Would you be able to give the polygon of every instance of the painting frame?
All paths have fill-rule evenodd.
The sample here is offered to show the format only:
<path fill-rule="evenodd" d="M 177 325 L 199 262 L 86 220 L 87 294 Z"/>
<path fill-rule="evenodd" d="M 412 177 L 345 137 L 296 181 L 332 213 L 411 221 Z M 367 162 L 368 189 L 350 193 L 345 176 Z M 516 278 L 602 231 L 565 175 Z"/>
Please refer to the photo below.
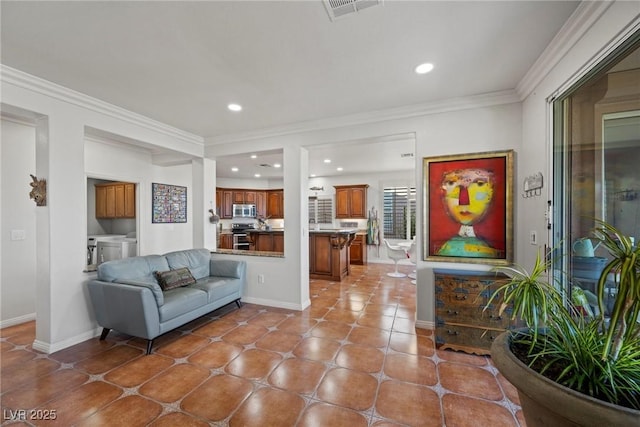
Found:
<path fill-rule="evenodd" d="M 513 224 L 514 150 L 484 152 L 430 157 L 423 157 L 423 260 L 428 261 L 498 265 L 507 265 L 513 262 Z M 470 206 L 471 213 L 462 211 L 460 201 Z M 468 187 L 462 184 L 471 183 Z"/>
<path fill-rule="evenodd" d="M 187 187 L 160 183 L 152 183 L 152 223 L 187 223 Z"/>

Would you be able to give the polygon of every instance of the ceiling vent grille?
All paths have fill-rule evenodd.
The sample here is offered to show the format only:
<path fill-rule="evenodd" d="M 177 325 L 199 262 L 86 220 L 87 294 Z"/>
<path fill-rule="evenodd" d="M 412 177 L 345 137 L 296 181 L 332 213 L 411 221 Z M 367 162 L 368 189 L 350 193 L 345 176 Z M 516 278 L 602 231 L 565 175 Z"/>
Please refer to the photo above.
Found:
<path fill-rule="evenodd" d="M 403 158 L 414 157 L 414 154 L 412 153 L 403 153 L 399 155 L 401 156 L 399 157 Z"/>
<path fill-rule="evenodd" d="M 384 0 L 323 0 L 331 21 L 335 21 L 337 19 L 373 6 L 381 5 Z"/>

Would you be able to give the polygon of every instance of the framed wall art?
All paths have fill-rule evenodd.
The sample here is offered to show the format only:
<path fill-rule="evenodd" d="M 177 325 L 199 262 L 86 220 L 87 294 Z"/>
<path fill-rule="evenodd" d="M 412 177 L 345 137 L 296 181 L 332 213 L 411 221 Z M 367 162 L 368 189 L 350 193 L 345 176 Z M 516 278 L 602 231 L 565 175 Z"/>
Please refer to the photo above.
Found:
<path fill-rule="evenodd" d="M 511 263 L 513 254 L 513 150 L 423 158 L 424 218 L 423 223 L 424 237 L 423 260 L 428 261 L 437 261 L 502 265 Z"/>
<path fill-rule="evenodd" d="M 187 187 L 156 183 L 152 183 L 152 223 L 187 223 Z"/>

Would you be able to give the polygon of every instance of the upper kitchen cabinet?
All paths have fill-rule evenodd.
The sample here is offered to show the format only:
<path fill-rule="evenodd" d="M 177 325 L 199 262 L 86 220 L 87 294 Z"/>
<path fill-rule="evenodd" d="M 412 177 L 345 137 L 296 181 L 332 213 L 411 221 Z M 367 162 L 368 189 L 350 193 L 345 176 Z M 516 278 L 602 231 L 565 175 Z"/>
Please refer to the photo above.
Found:
<path fill-rule="evenodd" d="M 115 182 L 117 183 L 99 184 L 95 184 L 95 198 L 96 218 L 101 219 L 128 218 L 136 218 L 135 201 L 135 183 Z"/>
<path fill-rule="evenodd" d="M 336 196 L 335 200 L 336 206 L 336 218 L 366 218 L 367 208 L 367 190 L 369 185 L 365 184 L 361 185 L 339 186 L 334 186 L 336 190 Z"/>
<path fill-rule="evenodd" d="M 266 192 L 267 200 L 267 217 L 276 219 L 280 219 L 284 218 L 283 190 L 269 190 Z"/>
<path fill-rule="evenodd" d="M 233 216 L 232 204 L 252 204 L 256 205 L 256 213 L 258 217 L 268 217 L 267 200 L 267 190 L 241 189 L 236 188 L 230 189 L 217 187 L 216 192 L 216 209 L 219 216 L 223 219 L 231 219 Z M 282 208 L 274 210 L 274 213 L 283 212 Z M 272 218 L 280 218 L 277 216 L 271 215 Z M 276 190 L 281 192 L 283 190 Z"/>

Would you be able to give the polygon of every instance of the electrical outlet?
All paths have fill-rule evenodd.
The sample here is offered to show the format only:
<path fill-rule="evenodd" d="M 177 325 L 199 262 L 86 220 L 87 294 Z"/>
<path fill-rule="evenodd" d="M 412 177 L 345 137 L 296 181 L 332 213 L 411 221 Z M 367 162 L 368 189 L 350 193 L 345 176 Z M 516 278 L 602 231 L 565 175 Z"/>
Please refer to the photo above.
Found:
<path fill-rule="evenodd" d="M 258 277 L 258 284 L 264 284 L 264 276 L 263 274 L 259 274 Z"/>
<path fill-rule="evenodd" d="M 530 231 L 530 244 L 532 245 L 536 245 L 537 243 L 537 233 L 535 230 L 531 230 L 533 231 Z"/>

